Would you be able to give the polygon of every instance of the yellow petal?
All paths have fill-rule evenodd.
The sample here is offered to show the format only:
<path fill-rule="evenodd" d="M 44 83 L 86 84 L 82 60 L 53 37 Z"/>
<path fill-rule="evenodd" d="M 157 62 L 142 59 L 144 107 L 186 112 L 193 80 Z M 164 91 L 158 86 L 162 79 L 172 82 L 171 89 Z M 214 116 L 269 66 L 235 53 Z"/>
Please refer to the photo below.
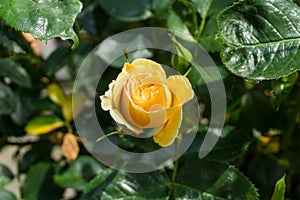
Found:
<path fill-rule="evenodd" d="M 165 72 L 161 66 L 161 65 L 151 60 L 147 59 L 139 58 L 140 59 L 135 59 L 131 64 L 127 65 L 125 63 L 126 68 L 125 69 L 129 71 L 130 71 L 138 67 L 143 66 L 149 68 L 150 68 L 154 71 L 157 70 L 166 77 Z"/>
<path fill-rule="evenodd" d="M 166 83 L 169 89 L 179 102 L 174 105 L 173 103 L 173 107 L 174 106 L 177 104 L 183 105 L 183 104 L 187 102 L 193 98 L 194 94 L 192 87 L 188 79 L 184 76 L 179 75 L 175 75 L 173 76 L 169 76 Z"/>
<path fill-rule="evenodd" d="M 136 105 L 132 100 L 133 99 L 128 98 L 128 92 L 127 95 L 123 92 L 121 99 L 121 113 L 127 121 L 131 122 L 131 123 L 140 128 L 151 128 L 163 125 L 165 122 L 167 118 L 165 117 L 167 116 L 165 111 L 162 107 L 158 108 L 159 105 L 153 105 L 153 107 L 151 107 L 149 111 L 145 111 L 142 107 Z"/>
<path fill-rule="evenodd" d="M 138 127 L 137 127 L 133 125 L 129 122 L 125 120 L 121 113 L 116 109 L 111 109 L 110 112 L 110 114 L 112 117 L 117 123 L 125 126 L 132 131 L 137 134 L 139 134 L 143 132 L 143 130 Z"/>
<path fill-rule="evenodd" d="M 153 138 L 156 143 L 163 147 L 171 145 L 174 141 L 177 135 L 181 124 L 182 118 L 182 110 L 180 106 L 177 106 L 172 108 L 167 111 L 168 120 L 165 124 L 161 129 L 154 130 L 155 132 Z"/>

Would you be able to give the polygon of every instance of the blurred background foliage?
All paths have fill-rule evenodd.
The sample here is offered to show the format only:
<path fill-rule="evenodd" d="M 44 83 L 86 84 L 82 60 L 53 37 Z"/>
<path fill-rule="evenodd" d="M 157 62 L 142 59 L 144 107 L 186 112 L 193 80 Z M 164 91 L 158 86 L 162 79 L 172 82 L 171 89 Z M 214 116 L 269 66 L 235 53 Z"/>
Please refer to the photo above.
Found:
<path fill-rule="evenodd" d="M 17 164 L 17 173 L 12 173 L 5 160 L 1 160 L 0 171 L 0 198 L 7 200 L 22 199 L 31 200 L 80 199 L 84 200 L 99 199 L 182 199 L 221 200 L 228 199 L 239 200 L 270 199 L 275 200 L 292 199 L 300 199 L 300 136 L 300 83 L 298 75 L 300 60 L 300 9 L 296 3 L 288 0 L 246 0 L 239 2 L 232 0 L 99 0 L 49 0 L 45 1 L 1 0 L 0 8 L 0 149 L 13 145 L 17 150 L 12 157 Z M 198 151 L 207 130 L 210 117 L 210 98 L 205 83 L 193 68 L 188 75 L 203 111 L 196 138 L 188 151 L 172 165 L 161 170 L 142 174 L 133 174 L 117 171 L 102 165 L 86 151 L 73 123 L 73 118 L 80 110 L 80 104 L 77 111 L 72 110 L 72 86 L 80 64 L 89 52 L 106 38 L 120 32 L 139 27 L 163 27 L 185 33 L 187 41 L 196 41 L 212 56 L 220 71 L 226 88 L 227 98 L 227 110 L 225 126 L 221 137 L 212 152 L 203 159 L 198 159 Z M 154 50 L 144 56 L 173 67 L 183 74 L 189 67 L 189 63 L 178 57 Z M 141 152 L 154 148 L 150 144 L 127 137 L 111 136 L 123 149 Z M 122 66 L 122 61 L 108 68 L 97 92 L 101 95 L 107 90 L 109 82 L 117 76 Z M 57 47 L 47 58 L 41 54 L 40 43 L 35 39 L 42 40 L 55 39 Z M 101 111 L 100 106 L 97 111 L 108 131 L 113 131 L 115 127 L 108 113 Z M 15 194 L 6 188 L 13 179 L 20 182 L 19 195 Z M 110 60 L 109 54 L 102 57 L 104 62 Z M 78 96 L 84 102 L 85 97 L 78 92 Z M 137 38 L 134 42 L 138 45 L 140 41 Z"/>

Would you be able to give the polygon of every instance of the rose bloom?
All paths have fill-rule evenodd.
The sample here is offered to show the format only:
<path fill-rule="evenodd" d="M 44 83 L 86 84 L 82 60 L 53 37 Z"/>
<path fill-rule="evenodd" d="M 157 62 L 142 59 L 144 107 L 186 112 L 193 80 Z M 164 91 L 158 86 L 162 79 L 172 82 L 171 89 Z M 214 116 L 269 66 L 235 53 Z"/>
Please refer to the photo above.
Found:
<path fill-rule="evenodd" d="M 117 79 L 112 81 L 104 95 L 100 96 L 101 102 L 101 106 L 105 111 L 109 111 L 113 119 L 119 124 L 125 126 L 137 135 L 141 134 L 145 128 L 153 128 L 154 132 L 153 138 L 155 142 L 164 147 L 172 144 L 178 134 L 182 119 L 182 106 L 193 98 L 194 94 L 190 82 L 185 76 L 179 75 L 172 75 L 167 78 L 164 70 L 160 64 L 148 59 L 137 59 L 130 63 L 125 63 L 121 73 L 118 75 Z"/>

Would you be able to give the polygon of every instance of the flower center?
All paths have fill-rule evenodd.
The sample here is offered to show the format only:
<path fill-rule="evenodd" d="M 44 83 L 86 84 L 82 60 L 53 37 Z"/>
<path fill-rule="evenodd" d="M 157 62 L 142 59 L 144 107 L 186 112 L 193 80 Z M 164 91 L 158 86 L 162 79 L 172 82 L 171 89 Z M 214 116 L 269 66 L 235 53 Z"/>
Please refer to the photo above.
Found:
<path fill-rule="evenodd" d="M 150 110 L 152 106 L 157 105 L 161 105 L 159 106 L 165 107 L 166 98 L 165 89 L 161 84 L 153 83 L 149 83 L 136 88 L 135 90 L 132 94 L 132 99 L 135 104 L 141 107 L 145 110 L 148 111 Z"/>

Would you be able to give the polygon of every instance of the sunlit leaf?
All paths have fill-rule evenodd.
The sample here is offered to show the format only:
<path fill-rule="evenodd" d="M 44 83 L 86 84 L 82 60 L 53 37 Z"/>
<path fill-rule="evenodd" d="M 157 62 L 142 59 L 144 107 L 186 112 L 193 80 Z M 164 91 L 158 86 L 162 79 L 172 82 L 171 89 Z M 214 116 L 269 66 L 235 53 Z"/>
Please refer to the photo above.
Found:
<path fill-rule="evenodd" d="M 25 131 L 30 134 L 35 134 L 39 135 L 40 134 L 44 134 L 49 133 L 49 132 L 61 127 L 64 126 L 64 122 L 59 118 L 55 116 L 50 116 L 50 115 L 48 116 L 39 116 L 35 117 L 28 122 L 25 128 Z"/>
<path fill-rule="evenodd" d="M 47 40 L 56 37 L 60 37 L 65 40 L 68 39 L 72 39 L 74 43 L 72 48 L 76 48 L 78 46 L 79 40 L 76 34 L 72 28 L 74 22 L 77 15 L 81 10 L 82 6 L 81 2 L 77 0 L 59 1 L 55 0 L 39 1 L 33 1 L 13 0 L 2 0 L 0 3 L 0 18 L 7 24 L 18 30 L 31 33 L 35 37 L 41 40 Z"/>
<path fill-rule="evenodd" d="M 284 200 L 285 198 L 284 199 L 285 195 L 285 174 L 281 179 L 277 181 L 274 192 L 272 196 L 272 199 L 270 200 Z"/>
<path fill-rule="evenodd" d="M 62 106 L 63 102 L 64 104 L 65 99 L 65 95 L 63 90 L 60 85 L 56 84 L 57 83 L 53 83 L 47 86 L 49 98 L 55 103 L 58 105 Z"/>
<path fill-rule="evenodd" d="M 224 63 L 232 73 L 242 77 L 259 80 L 277 79 L 291 74 L 300 69 L 299 61 L 300 55 L 300 18 L 299 20 L 300 11 L 299 7 L 291 1 L 285 0 L 247 0 L 240 1 L 224 11 L 218 17 L 219 33 L 223 43 L 221 53 L 222 58 Z"/>
<path fill-rule="evenodd" d="M 65 120 L 68 121 L 72 121 L 74 117 L 76 117 L 80 112 L 84 106 L 85 105 L 86 97 L 84 94 L 85 93 L 74 93 L 66 96 L 66 98 L 62 106 L 62 112 Z M 75 99 L 74 101 L 72 100 Z"/>

